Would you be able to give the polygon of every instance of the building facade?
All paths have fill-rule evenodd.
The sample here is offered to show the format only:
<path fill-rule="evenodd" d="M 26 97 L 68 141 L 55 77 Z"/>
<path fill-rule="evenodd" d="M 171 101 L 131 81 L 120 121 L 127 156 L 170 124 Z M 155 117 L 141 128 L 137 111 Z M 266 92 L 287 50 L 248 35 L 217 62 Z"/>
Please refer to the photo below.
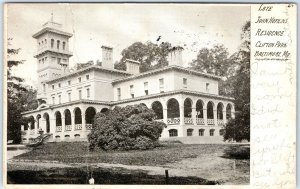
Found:
<path fill-rule="evenodd" d="M 184 48 L 178 47 L 171 48 L 168 58 L 169 63 L 166 67 L 141 73 L 139 71 L 140 63 L 134 60 L 125 59 L 126 71 L 116 70 L 113 64 L 113 48 L 102 45 L 102 61 L 100 65 L 94 65 L 71 72 L 69 68 L 69 58 L 73 55 L 69 50 L 69 39 L 73 34 L 61 30 L 61 24 L 52 21 L 46 23 L 40 31 L 33 35 L 37 42 L 38 50 L 34 56 L 37 60 L 38 68 L 38 77 L 37 98 L 39 105 L 38 109 L 22 113 L 29 118 L 28 126 L 21 127 L 26 133 L 23 138 L 23 142 L 27 142 L 32 138 L 38 137 L 40 130 L 53 135 L 50 140 L 59 141 L 87 140 L 87 135 L 91 129 L 94 116 L 98 112 L 104 112 L 117 106 L 124 106 L 138 104 L 143 104 L 153 109 L 157 116 L 155 120 L 166 123 L 167 127 L 163 130 L 161 138 L 192 137 L 203 142 L 209 142 L 222 141 L 224 131 L 223 127 L 227 120 L 234 117 L 234 107 L 233 98 L 218 95 L 220 77 L 183 67 L 182 54 Z"/>

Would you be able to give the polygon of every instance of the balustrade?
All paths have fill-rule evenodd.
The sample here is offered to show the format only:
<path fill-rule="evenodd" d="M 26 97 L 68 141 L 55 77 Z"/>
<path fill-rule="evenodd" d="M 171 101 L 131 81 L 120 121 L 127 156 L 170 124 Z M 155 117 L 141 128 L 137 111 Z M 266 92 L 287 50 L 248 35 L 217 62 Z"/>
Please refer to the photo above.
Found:
<path fill-rule="evenodd" d="M 160 122 L 164 122 L 164 120 L 162 119 L 155 119 L 155 121 Z"/>
<path fill-rule="evenodd" d="M 86 130 L 91 130 L 92 128 L 92 124 L 86 124 Z"/>
<path fill-rule="evenodd" d="M 220 119 L 217 120 L 217 125 L 219 126 L 223 126 L 224 125 L 224 121 Z"/>
<path fill-rule="evenodd" d="M 75 130 L 82 130 L 82 124 L 75 124 Z"/>
<path fill-rule="evenodd" d="M 180 118 L 179 117 L 177 118 L 168 118 L 167 120 L 167 124 L 170 125 L 175 125 L 180 124 Z"/>
<path fill-rule="evenodd" d="M 204 118 L 196 118 L 196 124 L 199 125 L 205 125 Z"/>
<path fill-rule="evenodd" d="M 72 125 L 65 125 L 65 131 L 71 131 L 72 129 Z"/>
<path fill-rule="evenodd" d="M 207 124 L 210 125 L 214 125 L 214 119 L 207 119 Z"/>
<path fill-rule="evenodd" d="M 61 132 L 62 130 L 62 126 L 56 126 L 56 132 Z"/>
<path fill-rule="evenodd" d="M 193 119 L 190 117 L 185 117 L 184 119 L 184 123 L 187 124 L 193 124 Z"/>

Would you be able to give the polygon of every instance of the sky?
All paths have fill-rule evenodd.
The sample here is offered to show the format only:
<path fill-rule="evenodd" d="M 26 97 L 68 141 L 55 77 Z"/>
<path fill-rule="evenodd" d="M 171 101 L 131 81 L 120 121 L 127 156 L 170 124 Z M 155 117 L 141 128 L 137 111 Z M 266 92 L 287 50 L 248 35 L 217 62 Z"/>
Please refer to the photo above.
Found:
<path fill-rule="evenodd" d="M 24 64 L 20 65 L 13 69 L 13 74 L 24 78 L 26 84 L 35 86 L 37 83 L 37 64 L 36 59 L 32 57 L 37 50 L 37 41 L 31 36 L 42 28 L 42 25 L 51 19 L 51 13 L 53 13 L 53 21 L 63 24 L 63 30 L 74 34 L 71 39 L 69 48 L 73 53 L 73 57 L 69 58 L 71 67 L 78 63 L 83 63 L 92 60 L 102 60 L 101 47 L 103 45 L 109 46 L 114 48 L 114 62 L 121 58 L 121 51 L 136 41 L 144 42 L 150 41 L 159 45 L 162 42 L 169 42 L 174 46 L 184 46 L 183 59 L 185 66 L 194 59 L 195 59 L 199 50 L 204 47 L 211 47 L 215 44 L 223 44 L 228 50 L 230 54 L 234 53 L 238 48 L 241 42 L 240 37 L 242 27 L 246 21 L 250 20 L 250 6 L 244 5 L 235 5 L 183 4 L 79 4 L 57 3 L 16 4 L 10 3 L 7 8 L 7 37 L 13 39 L 9 48 L 21 48 L 20 53 L 16 56 L 11 58 L 25 60 Z M 156 40 L 160 36 L 162 37 L 157 43 Z"/>

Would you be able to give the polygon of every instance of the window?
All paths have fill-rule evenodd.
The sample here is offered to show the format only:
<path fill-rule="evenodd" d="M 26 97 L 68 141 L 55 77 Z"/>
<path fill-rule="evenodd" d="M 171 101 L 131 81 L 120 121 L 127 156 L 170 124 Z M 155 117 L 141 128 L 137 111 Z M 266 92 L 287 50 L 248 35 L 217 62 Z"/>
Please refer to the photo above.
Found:
<path fill-rule="evenodd" d="M 61 64 L 61 58 L 57 58 L 57 63 L 60 64 Z"/>
<path fill-rule="evenodd" d="M 199 136 L 204 136 L 204 129 L 200 129 L 199 132 Z"/>
<path fill-rule="evenodd" d="M 144 87 L 145 95 L 148 95 L 148 82 L 144 82 Z"/>
<path fill-rule="evenodd" d="M 43 92 L 46 92 L 46 86 L 47 85 L 43 84 Z"/>
<path fill-rule="evenodd" d="M 52 97 L 52 104 L 55 104 L 55 97 Z"/>
<path fill-rule="evenodd" d="M 79 84 L 81 81 L 81 77 L 79 77 L 78 80 Z"/>
<path fill-rule="evenodd" d="M 47 57 L 45 57 L 45 63 L 47 61 Z"/>
<path fill-rule="evenodd" d="M 87 98 L 90 98 L 90 89 L 88 88 L 86 89 L 87 93 Z"/>
<path fill-rule="evenodd" d="M 187 136 L 193 136 L 193 129 L 187 129 Z"/>
<path fill-rule="evenodd" d="M 68 95 L 68 101 L 71 102 L 71 92 L 69 92 Z"/>
<path fill-rule="evenodd" d="M 224 135 L 224 129 L 220 129 L 219 131 L 219 135 L 222 136 Z"/>
<path fill-rule="evenodd" d="M 79 100 L 83 99 L 82 98 L 82 91 L 81 90 L 77 91 L 79 92 Z"/>
<path fill-rule="evenodd" d="M 71 85 L 71 81 L 69 79 L 68 84 L 69 85 Z"/>
<path fill-rule="evenodd" d="M 119 88 L 117 88 L 117 94 L 118 100 L 121 100 L 121 89 Z"/>
<path fill-rule="evenodd" d="M 59 82 L 58 87 L 61 88 L 61 83 L 60 84 Z"/>
<path fill-rule="evenodd" d="M 206 91 L 209 92 L 209 83 L 206 83 Z"/>
<path fill-rule="evenodd" d="M 183 88 L 187 88 L 187 78 L 183 78 Z"/>
<path fill-rule="evenodd" d="M 86 75 L 86 80 L 89 80 L 89 75 Z"/>
<path fill-rule="evenodd" d="M 178 136 L 178 133 L 176 129 L 170 129 L 169 131 L 169 135 L 170 137 L 174 137 Z"/>
<path fill-rule="evenodd" d="M 214 132 L 215 130 L 214 129 L 210 129 L 210 136 L 214 136 Z"/>
<path fill-rule="evenodd" d="M 61 95 L 59 95 L 58 98 L 59 100 L 59 104 L 61 104 Z"/>
<path fill-rule="evenodd" d="M 53 84 L 52 87 L 53 91 L 55 87 L 54 86 Z"/>
<path fill-rule="evenodd" d="M 60 45 L 60 41 L 58 39 L 57 41 L 57 49 L 59 49 Z"/>
<path fill-rule="evenodd" d="M 64 42 L 62 43 L 63 47 L 62 47 L 64 51 L 65 49 L 66 42 Z"/>
<path fill-rule="evenodd" d="M 130 93 L 132 98 L 134 98 L 134 85 L 130 85 Z"/>
<path fill-rule="evenodd" d="M 160 92 L 163 93 L 164 91 L 164 79 L 162 78 L 160 79 L 159 80 L 159 84 Z"/>
<path fill-rule="evenodd" d="M 47 39 L 45 39 L 45 44 L 47 44 Z"/>
<path fill-rule="evenodd" d="M 51 39 L 51 48 L 55 47 L 54 46 L 54 39 Z"/>

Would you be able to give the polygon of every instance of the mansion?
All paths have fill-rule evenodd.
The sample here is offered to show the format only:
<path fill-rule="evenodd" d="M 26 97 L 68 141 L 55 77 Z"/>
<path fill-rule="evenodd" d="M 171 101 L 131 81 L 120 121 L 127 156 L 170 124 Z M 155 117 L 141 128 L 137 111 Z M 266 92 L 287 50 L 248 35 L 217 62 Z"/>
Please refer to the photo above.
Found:
<path fill-rule="evenodd" d="M 23 134 L 23 142 L 27 142 L 32 138 L 36 138 L 41 130 L 52 135 L 49 141 L 68 141 L 87 140 L 87 135 L 92 128 L 93 118 L 97 112 L 104 112 L 117 106 L 124 106 L 138 104 L 143 104 L 152 109 L 156 114 L 156 121 L 164 122 L 167 126 L 161 134 L 161 139 L 174 138 L 186 138 L 190 137 L 203 142 L 223 141 L 224 125 L 227 120 L 234 117 L 234 106 L 232 98 L 219 95 L 219 85 L 220 77 L 183 67 L 182 54 L 183 48 L 175 47 L 170 50 L 168 58 L 168 66 L 146 72 L 140 73 L 140 65 L 138 61 L 126 59 L 126 71 L 114 69 L 113 56 L 113 48 L 106 46 L 102 46 L 102 62 L 70 72 L 69 65 L 69 58 L 73 55 L 69 50 L 69 40 L 73 35 L 62 30 L 62 26 L 56 22 L 50 21 L 43 25 L 42 29 L 33 35 L 37 42 L 37 52 L 33 55 L 37 60 L 38 67 L 37 71 L 38 75 L 37 98 L 39 105 L 37 109 L 21 113 L 29 120 L 28 126 L 22 126 Z"/>

